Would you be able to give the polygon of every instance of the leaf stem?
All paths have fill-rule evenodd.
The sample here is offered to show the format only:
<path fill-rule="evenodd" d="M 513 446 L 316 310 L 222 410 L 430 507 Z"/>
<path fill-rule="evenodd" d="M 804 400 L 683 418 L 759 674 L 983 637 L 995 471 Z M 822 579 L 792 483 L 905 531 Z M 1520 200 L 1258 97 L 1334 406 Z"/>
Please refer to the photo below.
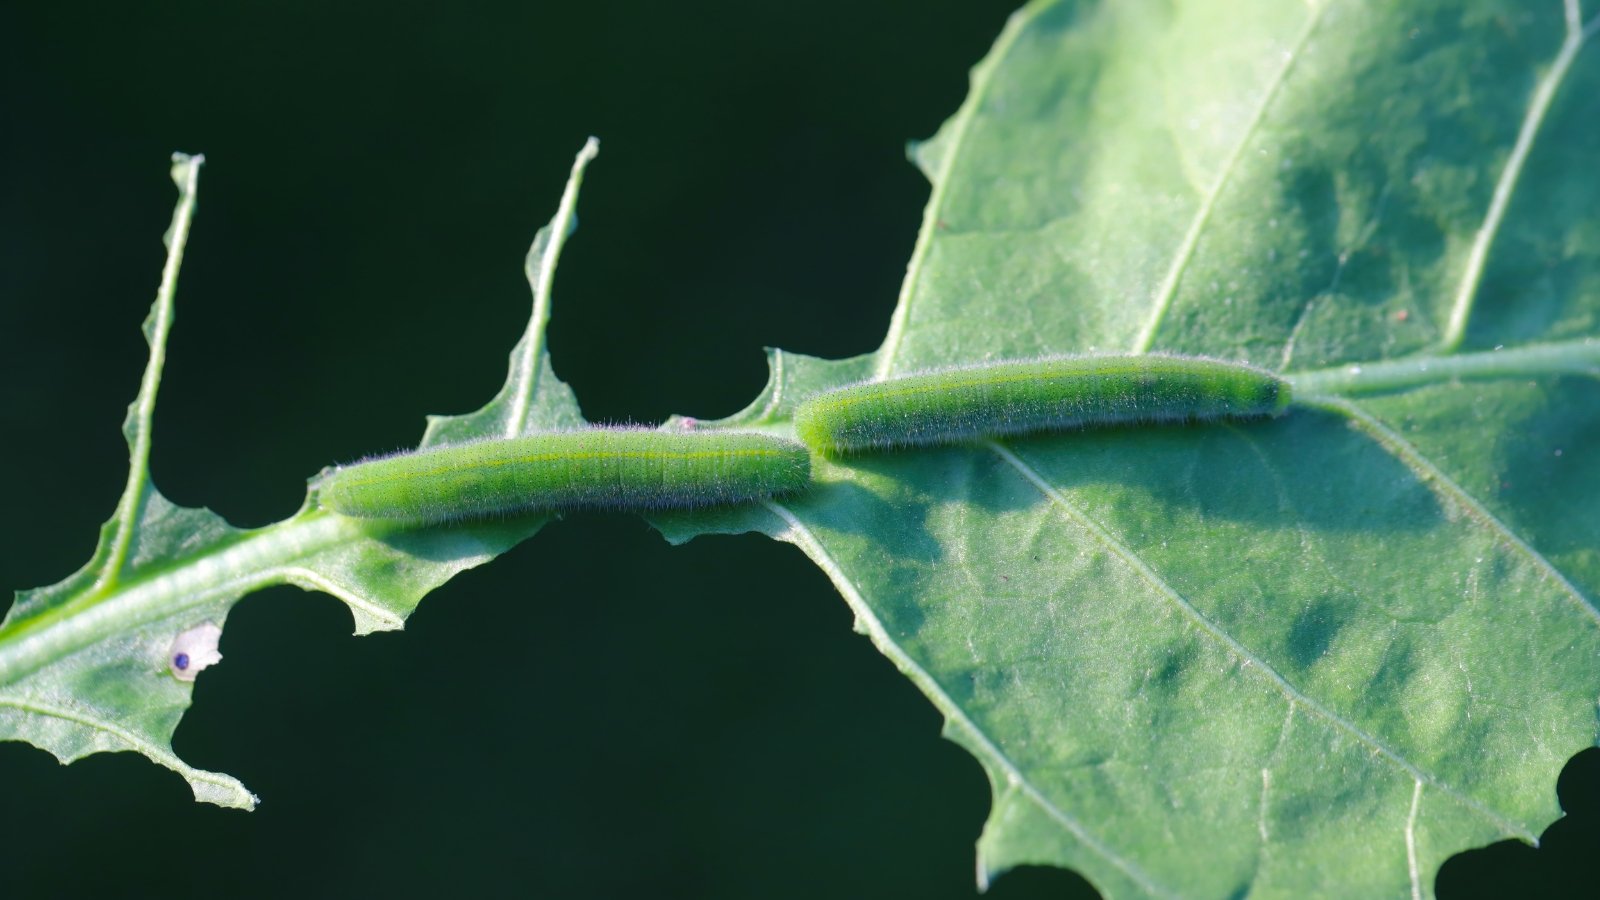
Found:
<path fill-rule="evenodd" d="M 535 240 L 526 258 L 524 269 L 534 297 L 534 308 L 528 327 L 521 365 L 527 377 L 519 384 L 517 394 L 503 432 L 505 438 L 521 435 L 526 425 L 527 412 L 537 391 L 540 374 L 540 360 L 544 353 L 545 330 L 550 314 L 553 281 L 556 267 L 566 240 L 576 228 L 575 207 L 585 168 L 599 153 L 599 140 L 591 136 L 580 151 L 574 162 L 556 214 L 548 227 L 548 240 Z"/>
<path fill-rule="evenodd" d="M 144 624 L 173 616 L 185 609 L 213 603 L 220 597 L 237 597 L 274 584 L 299 582 L 302 560 L 360 537 L 359 526 L 344 518 L 315 511 L 303 511 L 295 517 L 249 533 L 242 541 L 164 565 L 152 574 L 83 595 L 90 606 L 68 600 L 50 610 L 0 629 L 0 686 L 10 684 L 46 664 L 120 633 L 131 633 Z"/>
<path fill-rule="evenodd" d="M 1291 385 L 1297 402 L 1320 396 L 1343 396 L 1391 392 L 1413 387 L 1470 379 L 1527 378 L 1561 374 L 1600 377 L 1600 339 L 1586 338 L 1578 340 L 1540 344 L 1482 352 L 1441 356 L 1418 356 L 1372 363 L 1361 363 L 1284 375 Z"/>
<path fill-rule="evenodd" d="M 151 352 L 138 394 L 128 410 L 122 429 L 129 445 L 130 461 L 128 478 L 115 515 L 116 530 L 96 579 L 96 589 L 107 589 L 120 574 L 138 517 L 138 509 L 148 495 L 152 417 L 165 359 L 167 338 L 174 318 L 174 297 L 195 207 L 200 169 L 205 156 L 176 153 L 172 156 L 171 177 L 180 193 L 164 242 L 168 251 L 156 299 L 144 324 L 144 333 Z"/>

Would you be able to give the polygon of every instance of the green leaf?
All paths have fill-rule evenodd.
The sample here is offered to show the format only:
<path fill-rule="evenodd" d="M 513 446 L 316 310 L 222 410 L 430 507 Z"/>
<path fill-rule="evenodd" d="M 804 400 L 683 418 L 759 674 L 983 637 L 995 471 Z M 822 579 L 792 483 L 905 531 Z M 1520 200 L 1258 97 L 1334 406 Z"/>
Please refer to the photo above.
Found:
<path fill-rule="evenodd" d="M 1447 855 L 1506 836 L 1532 841 L 1558 815 L 1554 779 L 1569 756 L 1595 743 L 1600 677 L 1600 394 L 1600 180 L 1600 62 L 1576 2 L 1362 3 L 1207 0 L 1184 4 L 1036 2 L 1018 13 L 972 77 L 971 95 L 933 140 L 912 149 L 933 190 L 893 324 L 877 354 L 836 364 L 774 352 L 772 385 L 734 424 L 783 423 L 798 397 L 853 380 L 939 366 L 1053 353 L 1171 351 L 1249 361 L 1288 374 L 1302 403 L 1279 421 L 1109 430 L 818 462 L 814 492 L 706 530 L 753 524 L 802 548 L 834 580 L 866 634 L 947 716 L 947 735 L 977 756 L 993 782 L 994 806 L 979 845 L 981 883 L 1020 863 L 1072 866 L 1109 896 L 1424 896 Z M 657 520 L 674 541 L 692 537 L 698 523 L 680 515 Z"/>
<path fill-rule="evenodd" d="M 816 463 L 817 486 L 798 500 L 651 518 L 672 541 L 714 531 L 759 530 L 799 545 L 838 585 L 864 633 L 945 712 L 949 733 L 986 766 L 996 799 L 980 845 L 980 882 L 1023 862 L 1074 866 L 1110 896 L 1245 894 L 1425 895 L 1444 856 L 1505 835 L 1531 840 L 1556 814 L 1554 775 L 1570 754 L 1595 742 L 1600 676 L 1600 465 L 1587 450 L 1600 434 L 1596 202 L 1596 22 L 1568 3 L 1128 2 L 1032 4 L 1017 14 L 975 76 L 968 100 L 934 140 L 913 149 L 934 190 L 886 343 L 874 355 L 830 363 L 773 350 L 771 384 L 745 412 L 715 426 L 787 432 L 794 402 L 817 389 L 934 366 L 1061 352 L 1165 350 L 1247 360 L 1286 373 L 1301 403 L 1280 420 L 1174 428 L 1129 428 Z M 244 807 L 255 800 L 233 779 L 189 768 L 170 752 L 170 735 L 192 691 L 170 668 L 175 638 L 223 617 L 244 592 L 284 581 L 340 595 L 362 631 L 398 627 L 426 590 L 537 532 L 543 516 L 452 528 L 358 524 L 306 506 L 290 520 L 250 532 L 166 502 L 148 482 L 149 427 L 199 160 L 180 159 L 171 258 L 147 329 L 152 359 L 128 425 L 129 485 L 88 567 L 59 585 L 22 594 L 0 629 L 0 736 L 28 740 L 68 760 L 99 750 L 135 749 L 186 775 L 199 798 Z M 479 413 L 430 421 L 424 445 L 580 424 L 573 395 L 552 376 L 543 344 L 550 283 L 592 144 L 580 155 L 559 212 L 529 253 L 535 308 L 501 394 Z"/>
<path fill-rule="evenodd" d="M 398 629 L 425 594 L 462 570 L 482 564 L 539 530 L 548 516 L 529 516 L 459 527 L 400 527 L 360 523 L 320 511 L 311 496 L 294 518 L 250 532 L 233 528 L 209 511 L 175 507 L 150 482 L 151 421 L 170 328 L 177 277 L 191 220 L 202 158 L 177 155 L 172 172 L 181 194 L 167 238 L 169 253 L 160 289 L 144 330 L 151 352 L 144 379 L 123 428 L 131 454 L 127 486 L 88 566 L 59 584 L 20 593 L 0 628 L 0 739 L 28 740 L 66 763 L 93 752 L 135 750 L 185 776 L 198 800 L 250 809 L 257 801 L 235 778 L 187 766 L 171 750 L 171 736 L 192 695 L 192 681 L 181 680 L 172 662 L 177 636 L 208 623 L 221 628 L 232 605 L 248 592 L 283 582 L 333 594 L 349 605 L 357 634 Z M 506 385 L 490 404 L 470 415 L 431 418 L 423 444 L 510 435 L 582 422 L 574 396 L 551 372 L 542 336 L 551 301 L 551 276 L 566 238 L 575 226 L 574 208 L 584 168 L 599 150 L 592 139 L 579 155 L 556 216 L 534 241 L 526 266 L 535 304 L 527 331 L 512 353 Z"/>

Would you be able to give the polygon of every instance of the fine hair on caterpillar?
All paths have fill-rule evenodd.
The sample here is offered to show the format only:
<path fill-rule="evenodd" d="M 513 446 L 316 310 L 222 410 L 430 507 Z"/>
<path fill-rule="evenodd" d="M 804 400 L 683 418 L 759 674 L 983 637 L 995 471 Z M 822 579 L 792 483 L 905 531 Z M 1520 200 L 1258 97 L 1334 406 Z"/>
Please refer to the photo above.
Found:
<path fill-rule="evenodd" d="M 797 407 L 793 423 L 800 439 L 817 452 L 831 456 L 885 449 L 957 443 L 988 437 L 1028 434 L 1110 424 L 1178 422 L 1279 415 L 1290 403 L 1290 386 L 1275 374 L 1250 365 L 1202 357 L 1157 354 L 1064 356 L 957 367 L 850 385 L 810 396 Z"/>
<path fill-rule="evenodd" d="M 761 433 L 680 427 L 666 430 L 622 427 L 596 427 L 442 446 L 357 462 L 327 471 L 313 483 L 322 507 L 352 517 L 437 523 L 535 511 L 586 508 L 641 511 L 712 506 L 754 501 L 805 490 L 811 483 L 810 451 L 835 456 L 1113 424 L 1181 422 L 1280 415 L 1290 402 L 1290 386 L 1277 375 L 1250 365 L 1202 357 L 1144 354 L 1064 356 L 963 366 L 850 385 L 810 396 L 797 407 L 793 425 L 803 444 Z"/>
<path fill-rule="evenodd" d="M 804 445 L 759 433 L 728 431 L 659 431 L 640 428 L 597 427 L 437 447 L 335 467 L 313 482 L 322 507 L 351 517 L 433 522 L 474 519 L 528 511 L 586 508 L 641 511 L 721 505 L 761 499 L 802 489 L 810 483 L 810 455 Z"/>

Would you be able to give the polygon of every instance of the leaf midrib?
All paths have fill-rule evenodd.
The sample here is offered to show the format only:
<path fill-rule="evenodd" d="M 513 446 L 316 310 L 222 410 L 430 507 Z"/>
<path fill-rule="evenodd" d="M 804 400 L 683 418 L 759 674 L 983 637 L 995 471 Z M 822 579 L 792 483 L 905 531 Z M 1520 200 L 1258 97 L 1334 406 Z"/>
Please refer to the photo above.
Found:
<path fill-rule="evenodd" d="M 231 539 L 149 576 L 112 587 L 88 605 L 70 601 L 0 635 L 0 687 L 10 684 L 52 661 L 109 637 L 208 603 L 228 594 L 240 595 L 281 582 L 295 561 L 363 536 L 353 521 L 320 512 L 311 512 Z"/>

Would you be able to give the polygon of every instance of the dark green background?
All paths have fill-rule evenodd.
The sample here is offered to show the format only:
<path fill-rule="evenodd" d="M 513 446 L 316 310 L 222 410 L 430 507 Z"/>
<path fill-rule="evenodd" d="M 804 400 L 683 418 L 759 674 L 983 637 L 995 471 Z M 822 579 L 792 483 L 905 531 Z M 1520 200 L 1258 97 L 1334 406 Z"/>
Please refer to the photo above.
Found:
<path fill-rule="evenodd" d="M 156 425 L 153 477 L 174 502 L 212 507 L 237 525 L 265 525 L 296 509 L 306 477 L 328 463 L 416 443 L 424 414 L 474 410 L 496 391 L 530 305 L 520 262 L 534 231 L 552 215 L 573 156 L 590 133 L 603 139 L 580 203 L 581 226 L 561 265 L 549 338 L 555 366 L 593 421 L 653 423 L 674 412 L 710 419 L 739 410 L 765 383 L 764 345 L 836 358 L 875 349 L 887 324 L 928 188 L 902 154 L 905 139 L 929 136 L 965 95 L 967 73 L 1002 26 L 1010 0 L 614 3 L 209 3 L 0 5 L 0 394 L 8 478 L 0 587 L 56 582 L 84 562 L 124 480 L 126 457 L 117 429 L 145 358 L 137 327 L 154 292 L 174 193 L 165 173 L 172 149 L 208 154 Z M 174 745 L 190 763 L 239 775 L 264 801 L 253 815 L 195 805 L 178 777 L 128 753 L 93 757 L 66 769 L 25 744 L 0 744 L 0 896 L 489 896 L 968 897 L 988 788 L 978 764 L 938 735 L 935 710 L 858 635 L 834 590 L 796 549 L 760 537 L 706 538 L 672 549 L 635 517 L 576 516 L 429 597 L 403 633 L 351 639 L 349 614 L 334 599 L 280 588 L 248 597 L 229 618 L 224 664 L 203 677 Z M 1448 896 L 1539 884 L 1580 855 L 1505 846 L 1451 861 L 1439 885 Z M 1075 875 L 1038 868 L 1001 878 L 991 897 L 1071 896 L 1085 890 Z M 1594 796 L 1592 767 L 1569 767 L 1563 797 Z M 1576 816 L 1551 849 L 1593 843 Z"/>

